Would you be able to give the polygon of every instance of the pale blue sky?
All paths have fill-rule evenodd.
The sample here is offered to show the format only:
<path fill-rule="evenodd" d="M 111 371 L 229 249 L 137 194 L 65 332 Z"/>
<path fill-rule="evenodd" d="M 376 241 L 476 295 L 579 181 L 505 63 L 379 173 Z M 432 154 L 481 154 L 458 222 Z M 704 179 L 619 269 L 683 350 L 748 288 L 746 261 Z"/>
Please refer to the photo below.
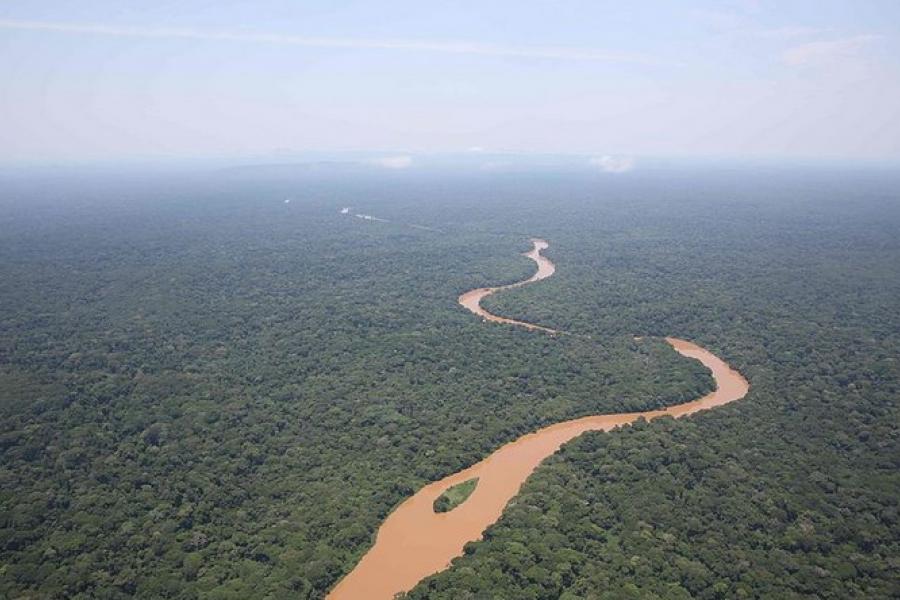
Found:
<path fill-rule="evenodd" d="M 900 4 L 897 0 L 680 2 L 523 1 L 387 2 L 257 0 L 253 2 L 197 1 L 0 2 L 0 162 L 275 155 L 280 151 L 369 151 L 391 157 L 482 149 L 489 152 L 568 153 L 585 155 L 876 160 L 900 160 Z M 416 163 L 397 159 L 393 168 Z"/>

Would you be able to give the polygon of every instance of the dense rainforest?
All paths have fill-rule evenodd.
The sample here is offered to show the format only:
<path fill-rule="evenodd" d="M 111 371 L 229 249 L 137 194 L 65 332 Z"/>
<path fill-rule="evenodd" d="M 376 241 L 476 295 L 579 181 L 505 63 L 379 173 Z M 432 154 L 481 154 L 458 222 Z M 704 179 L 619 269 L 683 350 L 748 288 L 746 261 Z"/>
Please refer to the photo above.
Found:
<path fill-rule="evenodd" d="M 576 439 L 537 470 L 500 520 L 447 571 L 426 580 L 408 595 L 414 598 L 889 598 L 898 595 L 900 424 L 900 178 L 890 172 L 709 170 L 632 173 L 624 175 L 528 174 L 257 172 L 252 169 L 207 174 L 3 176 L 0 224 L 0 596 L 19 598 L 320 598 L 354 566 L 389 510 L 423 484 L 470 465 L 506 442 L 545 424 L 588 414 L 655 408 L 697 397 L 712 388 L 711 377 L 698 363 L 679 356 L 659 338 L 670 335 L 696 340 L 747 375 L 752 392 L 738 403 L 676 422 L 669 419 Z M 489 310 L 585 335 L 553 336 L 480 322 L 456 304 L 458 294 L 473 287 L 516 281 L 531 274 L 534 265 L 520 254 L 535 234 L 549 240 L 558 271 L 551 280 L 486 299 Z M 387 221 L 356 218 L 356 210 Z"/>

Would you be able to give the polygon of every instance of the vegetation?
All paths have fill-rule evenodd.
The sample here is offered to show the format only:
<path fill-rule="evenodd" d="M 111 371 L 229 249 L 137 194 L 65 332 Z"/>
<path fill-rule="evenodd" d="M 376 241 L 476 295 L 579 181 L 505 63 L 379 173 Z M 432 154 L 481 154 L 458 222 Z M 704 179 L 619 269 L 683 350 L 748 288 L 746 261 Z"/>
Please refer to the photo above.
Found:
<path fill-rule="evenodd" d="M 770 597 L 889 598 L 896 595 L 900 532 L 897 516 L 900 313 L 900 183 L 886 173 L 677 175 L 579 179 L 575 176 L 398 177 L 248 181 L 223 173 L 211 178 L 3 180 L 0 212 L 0 596 L 55 598 L 320 598 L 362 555 L 384 517 L 416 488 L 472 464 L 502 444 L 545 424 L 588 414 L 652 408 L 693 398 L 711 388 L 710 376 L 697 363 L 678 356 L 658 336 L 673 335 L 697 341 L 737 366 L 753 384 L 746 400 L 681 422 L 663 421 L 576 439 L 537 471 L 499 523 L 450 568 L 410 592 L 416 598 Z M 475 286 L 516 281 L 534 269 L 520 253 L 534 234 L 548 238 L 559 269 L 552 279 L 488 299 L 491 310 L 591 336 L 543 336 L 480 321 L 455 305 L 458 293 Z M 337 213 L 347 204 L 393 221 L 377 224 Z M 403 226 L 407 222 L 438 227 L 437 232 Z"/>
<path fill-rule="evenodd" d="M 709 182 L 691 192 L 701 200 L 680 203 L 668 210 L 640 201 L 629 207 L 603 208 L 603 223 L 578 225 L 574 220 L 547 234 L 555 243 L 549 253 L 563 267 L 543 285 L 488 299 L 491 310 L 565 328 L 608 336 L 629 333 L 684 336 L 710 348 L 742 371 L 753 385 L 746 400 L 682 421 L 663 420 L 608 434 L 592 433 L 573 441 L 532 476 L 500 522 L 447 571 L 419 585 L 410 598 L 892 598 L 898 595 L 900 532 L 896 508 L 900 474 L 900 372 L 896 355 L 900 344 L 900 207 L 895 187 L 881 188 L 883 181 L 847 176 L 800 182 L 775 173 L 773 179 L 743 188 Z M 623 225 L 631 212 L 642 212 L 641 223 Z M 605 230 L 603 235 L 585 235 L 592 228 Z"/>
<path fill-rule="evenodd" d="M 476 477 L 450 487 L 437 498 L 434 503 L 434 511 L 438 513 L 449 512 L 467 500 L 477 486 L 478 478 Z"/>

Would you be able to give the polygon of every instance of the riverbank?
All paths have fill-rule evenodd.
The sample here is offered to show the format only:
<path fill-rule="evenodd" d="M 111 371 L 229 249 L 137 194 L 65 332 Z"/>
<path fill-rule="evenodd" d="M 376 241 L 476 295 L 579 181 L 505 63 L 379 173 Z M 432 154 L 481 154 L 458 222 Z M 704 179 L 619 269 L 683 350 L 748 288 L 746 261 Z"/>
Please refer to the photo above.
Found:
<path fill-rule="evenodd" d="M 676 338 L 665 338 L 675 351 L 684 356 L 699 361 L 710 370 L 717 388 L 700 399 L 654 411 L 589 416 L 551 425 L 521 437 L 503 446 L 478 463 L 424 487 L 397 507 L 387 518 L 378 531 L 375 543 L 358 564 L 334 589 L 328 597 L 333 600 L 347 599 L 388 600 L 398 593 L 409 590 L 424 578 L 447 568 L 452 559 L 461 555 L 466 543 L 481 539 L 484 530 L 499 519 L 508 502 L 517 494 L 522 484 L 544 459 L 556 452 L 560 446 L 587 431 L 607 431 L 642 418 L 650 420 L 662 416 L 682 417 L 744 398 L 750 387 L 744 377 L 715 355 L 694 343 Z M 537 264 L 538 270 L 531 278 L 510 285 L 472 290 L 458 297 L 460 304 L 486 321 L 518 325 L 531 330 L 560 333 L 554 329 L 493 315 L 480 307 L 480 300 L 491 294 L 544 279 L 555 273 L 555 265 L 540 253 L 550 245 L 542 239 L 532 239 L 533 249 L 525 254 Z M 449 512 L 436 514 L 432 504 L 448 488 L 478 477 L 478 485 L 467 500 Z"/>

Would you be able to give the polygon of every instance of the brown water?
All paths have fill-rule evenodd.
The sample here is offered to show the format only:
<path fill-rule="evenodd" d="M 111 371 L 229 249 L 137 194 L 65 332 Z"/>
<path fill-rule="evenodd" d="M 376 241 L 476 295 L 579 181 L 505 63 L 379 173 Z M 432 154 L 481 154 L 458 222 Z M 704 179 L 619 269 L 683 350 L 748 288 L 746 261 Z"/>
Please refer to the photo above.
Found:
<path fill-rule="evenodd" d="M 485 529 L 498 520 L 508 502 L 515 496 L 526 479 L 544 459 L 556 452 L 560 446 L 587 431 L 612 429 L 640 418 L 652 419 L 665 415 L 680 417 L 735 401 L 746 395 L 749 385 L 743 376 L 707 350 L 690 342 L 674 338 L 665 339 L 681 355 L 701 361 L 711 372 L 716 384 L 716 390 L 698 400 L 660 410 L 591 416 L 555 424 L 523 436 L 503 446 L 477 464 L 424 487 L 397 507 L 385 520 L 378 532 L 375 543 L 358 564 L 331 592 L 329 599 L 389 600 L 397 593 L 409 590 L 424 578 L 447 568 L 452 559 L 462 554 L 465 543 L 481 539 Z M 534 239 L 534 250 L 526 254 L 538 264 L 538 272 L 528 280 L 509 286 L 476 289 L 459 297 L 461 304 L 487 321 L 516 324 L 530 329 L 556 333 L 552 329 L 492 315 L 479 306 L 480 299 L 492 293 L 549 277 L 554 271 L 554 265 L 539 253 L 549 245 L 545 241 Z M 468 499 L 449 513 L 434 513 L 433 501 L 448 488 L 475 477 L 480 478 L 477 487 Z"/>
<path fill-rule="evenodd" d="M 533 249 L 523 254 L 536 262 L 539 270 L 529 279 L 505 286 L 473 289 L 461 295 L 458 300 L 460 304 L 486 321 L 517 325 L 530 330 L 537 330 L 552 333 L 560 333 L 556 330 L 530 323 L 493 315 L 481 307 L 480 303 L 482 299 L 498 291 L 514 288 L 550 277 L 555 271 L 555 265 L 548 259 L 539 253 L 550 245 L 541 239 L 532 239 Z"/>

